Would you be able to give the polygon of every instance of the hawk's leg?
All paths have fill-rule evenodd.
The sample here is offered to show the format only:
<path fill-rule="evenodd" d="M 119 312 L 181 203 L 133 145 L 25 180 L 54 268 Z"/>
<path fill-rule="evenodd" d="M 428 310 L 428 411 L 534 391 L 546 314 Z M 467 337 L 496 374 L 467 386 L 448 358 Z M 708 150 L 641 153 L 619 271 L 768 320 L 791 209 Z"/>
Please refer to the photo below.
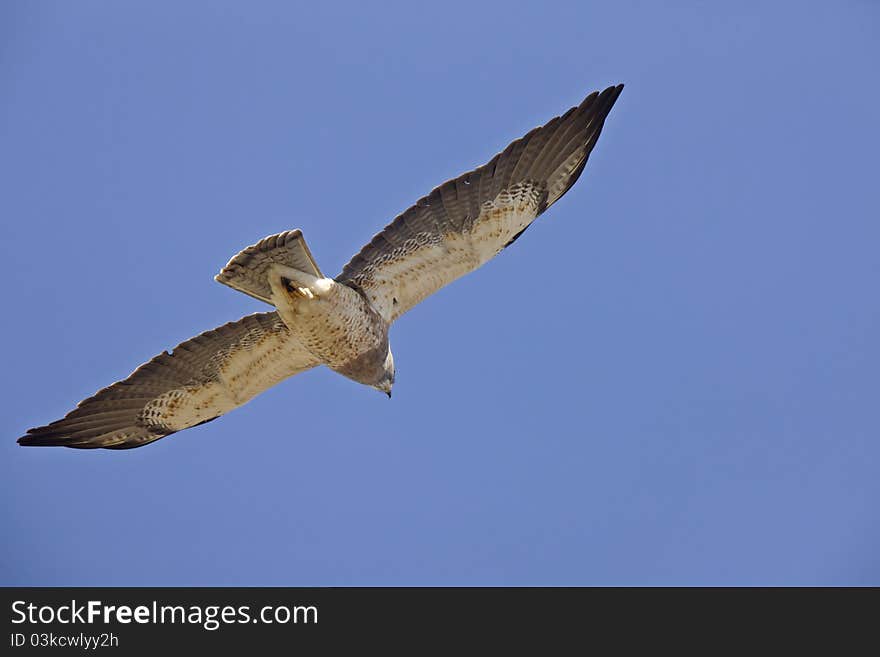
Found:
<path fill-rule="evenodd" d="M 270 286 L 274 295 L 288 294 L 311 300 L 316 299 L 329 292 L 334 282 L 330 279 L 321 278 L 286 265 L 276 263 L 271 266 L 268 274 Z"/>

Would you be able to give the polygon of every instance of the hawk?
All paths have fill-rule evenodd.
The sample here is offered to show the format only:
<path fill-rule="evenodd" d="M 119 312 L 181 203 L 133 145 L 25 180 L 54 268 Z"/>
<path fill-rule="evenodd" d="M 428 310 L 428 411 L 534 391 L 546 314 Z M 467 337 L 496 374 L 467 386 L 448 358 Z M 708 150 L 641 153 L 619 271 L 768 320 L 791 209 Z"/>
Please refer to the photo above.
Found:
<path fill-rule="evenodd" d="M 248 402 L 252 397 L 294 375 L 322 364 L 352 380 L 391 395 L 395 377 L 394 361 L 388 338 L 389 327 L 399 317 L 436 291 L 487 262 L 515 241 L 539 215 L 561 198 L 579 178 L 623 84 L 590 94 L 580 104 L 516 140 L 486 164 L 442 184 L 397 217 L 356 254 L 336 278 L 324 277 L 298 229 L 269 236 L 235 255 L 214 279 L 273 306 L 275 311 L 253 314 L 198 335 L 138 367 L 129 377 L 97 392 L 60 420 L 28 431 L 18 442 L 22 445 L 122 449 L 140 447 L 176 432 L 208 422 Z"/>

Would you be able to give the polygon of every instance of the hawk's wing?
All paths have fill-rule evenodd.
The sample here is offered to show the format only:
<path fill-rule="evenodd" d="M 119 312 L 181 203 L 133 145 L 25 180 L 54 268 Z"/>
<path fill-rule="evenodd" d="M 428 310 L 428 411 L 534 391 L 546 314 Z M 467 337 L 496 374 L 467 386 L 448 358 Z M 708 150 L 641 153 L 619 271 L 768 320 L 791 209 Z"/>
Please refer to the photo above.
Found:
<path fill-rule="evenodd" d="M 319 362 L 294 339 L 276 312 L 250 315 L 197 336 L 179 345 L 170 353 L 164 352 L 138 368 L 126 379 L 115 383 L 83 401 L 64 418 L 45 426 L 29 430 L 18 442 L 23 445 L 126 449 L 143 445 L 183 429 L 209 421 L 243 404 L 256 395 L 288 377 L 316 366 Z"/>
<path fill-rule="evenodd" d="M 346 265 L 337 280 L 361 288 L 386 321 L 393 321 L 432 293 L 485 263 L 518 237 L 534 219 L 563 195 L 579 177 L 598 138 L 606 117 L 624 87 L 618 85 L 590 95 L 578 106 L 515 141 L 486 164 L 441 185 L 397 217 Z"/>

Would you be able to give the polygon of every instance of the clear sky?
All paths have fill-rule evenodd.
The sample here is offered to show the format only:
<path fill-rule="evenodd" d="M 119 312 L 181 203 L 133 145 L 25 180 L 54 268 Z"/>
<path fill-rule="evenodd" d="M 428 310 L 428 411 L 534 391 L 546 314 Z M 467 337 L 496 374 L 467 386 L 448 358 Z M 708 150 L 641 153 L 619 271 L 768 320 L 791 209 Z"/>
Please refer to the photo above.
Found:
<path fill-rule="evenodd" d="M 880 8 L 876 2 L 619 2 L 487 3 L 93 2 L 0 3 L 0 163 L 4 307 L 0 471 L 3 534 L 0 583 L 25 585 L 880 584 L 880 204 L 878 200 Z M 220 420 L 127 452 L 21 448 L 14 443 L 23 430 L 55 419 L 155 354 L 203 330 L 267 307 L 211 280 L 233 253 L 267 235 L 299 226 L 324 272 L 334 273 L 382 226 L 437 184 L 486 161 L 508 143 L 601 87 L 626 83 L 581 181 L 515 244 L 487 266 L 436 294 L 394 325 L 391 336 L 399 375 L 392 400 L 322 368 L 291 379 Z"/>

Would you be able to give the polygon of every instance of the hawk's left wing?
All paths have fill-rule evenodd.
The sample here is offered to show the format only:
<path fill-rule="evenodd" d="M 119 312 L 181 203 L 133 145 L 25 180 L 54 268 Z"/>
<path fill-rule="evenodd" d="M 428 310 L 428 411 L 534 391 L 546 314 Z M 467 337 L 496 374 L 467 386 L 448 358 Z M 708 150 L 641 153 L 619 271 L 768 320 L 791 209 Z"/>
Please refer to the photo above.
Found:
<path fill-rule="evenodd" d="M 290 333 L 280 316 L 275 312 L 248 315 L 179 344 L 171 353 L 164 352 L 138 368 L 126 379 L 115 383 L 83 401 L 62 419 L 28 431 L 18 442 L 22 445 L 125 449 L 141 446 L 181 430 L 207 422 L 245 403 L 256 395 L 291 376 L 320 364 Z"/>
<path fill-rule="evenodd" d="M 390 322 L 442 287 L 482 265 L 511 243 L 548 207 L 560 198 L 578 179 L 599 136 L 606 117 L 622 90 L 622 84 L 589 95 L 582 103 L 515 141 L 486 164 L 441 185 L 400 215 L 359 252 L 344 268 L 336 280 L 361 289 L 384 318 Z"/>

